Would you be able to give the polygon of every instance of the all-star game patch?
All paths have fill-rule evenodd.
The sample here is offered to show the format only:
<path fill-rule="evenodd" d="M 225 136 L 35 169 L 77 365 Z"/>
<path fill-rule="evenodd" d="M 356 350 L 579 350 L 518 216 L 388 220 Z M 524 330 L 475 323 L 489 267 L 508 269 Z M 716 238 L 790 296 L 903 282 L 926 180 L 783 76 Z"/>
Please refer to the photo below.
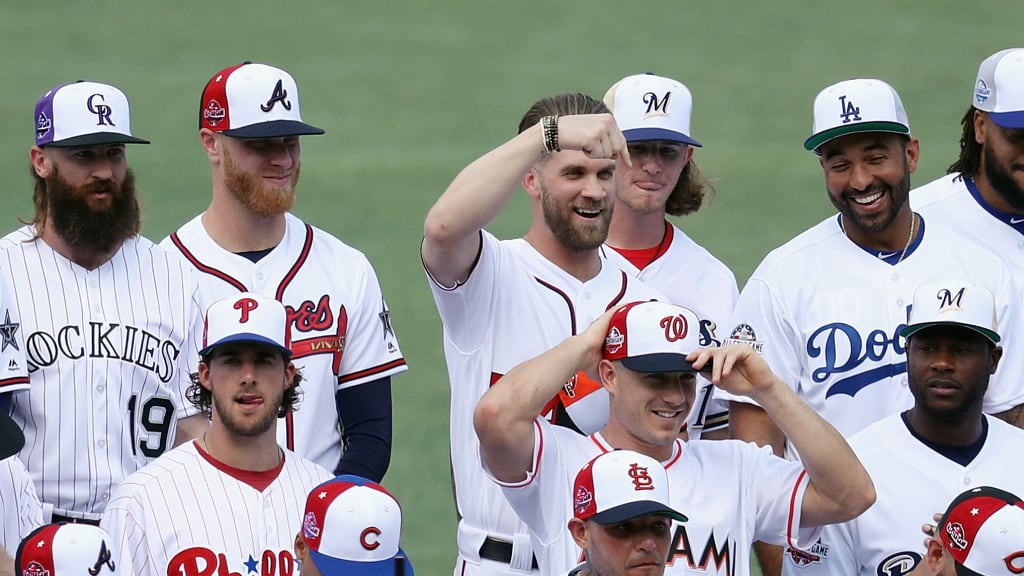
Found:
<path fill-rule="evenodd" d="M 731 333 L 729 338 L 727 338 L 723 341 L 723 345 L 734 344 L 732 343 L 747 345 L 751 347 L 756 352 L 760 354 L 763 353 L 764 343 L 757 340 L 755 331 L 749 324 L 741 323 L 734 328 Z"/>

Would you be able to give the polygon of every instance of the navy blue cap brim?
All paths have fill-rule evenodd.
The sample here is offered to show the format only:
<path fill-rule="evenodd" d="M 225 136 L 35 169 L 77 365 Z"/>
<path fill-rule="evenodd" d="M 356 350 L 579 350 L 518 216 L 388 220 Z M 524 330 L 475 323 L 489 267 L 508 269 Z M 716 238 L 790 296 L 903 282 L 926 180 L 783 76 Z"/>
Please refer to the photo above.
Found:
<path fill-rule="evenodd" d="M 255 139 L 307 135 L 324 135 L 324 130 L 302 122 L 290 120 L 273 120 L 275 121 L 262 122 L 235 129 L 224 130 L 221 133 L 231 137 L 245 139 Z"/>
<path fill-rule="evenodd" d="M 21 429 L 7 413 L 0 413 L 0 460 L 5 459 L 18 453 L 23 447 L 25 442 L 25 438 Z"/>
<path fill-rule="evenodd" d="M 309 548 L 310 555 L 318 571 L 324 576 L 414 576 L 414 570 L 411 562 L 401 548 L 395 557 L 378 561 L 366 562 L 346 560 L 331 557 Z"/>
<path fill-rule="evenodd" d="M 65 139 L 59 141 L 42 144 L 43 147 L 82 147 L 107 144 L 149 144 L 151 141 L 127 135 L 111 132 L 102 132 L 98 133 L 82 135 Z"/>
<path fill-rule="evenodd" d="M 269 346 L 279 350 L 287 356 L 285 357 L 290 357 L 292 353 L 290 349 L 279 346 L 275 341 L 262 335 L 250 333 L 241 333 L 228 336 L 208 345 L 199 352 L 201 357 L 206 357 L 216 348 L 231 343 L 248 343 L 261 344 Z"/>
<path fill-rule="evenodd" d="M 639 517 L 653 514 L 666 516 L 685 523 L 689 518 L 670 507 L 655 501 L 638 501 L 617 506 L 593 515 L 589 519 L 603 525 L 615 525 Z"/>
<path fill-rule="evenodd" d="M 988 114 L 994 123 L 1004 128 L 1011 129 L 1020 129 L 1024 128 L 1024 111 L 1012 111 L 1010 112 L 989 112 Z"/>
<path fill-rule="evenodd" d="M 650 128 L 641 128 L 624 130 L 623 134 L 628 142 L 653 141 L 667 141 L 683 143 L 696 147 L 702 147 L 702 144 L 693 138 L 680 132 L 666 129 L 649 127 Z"/>
<path fill-rule="evenodd" d="M 620 361 L 625 367 L 636 372 L 653 373 L 688 372 L 697 372 L 683 354 L 669 353 L 656 353 L 624 358 Z"/>

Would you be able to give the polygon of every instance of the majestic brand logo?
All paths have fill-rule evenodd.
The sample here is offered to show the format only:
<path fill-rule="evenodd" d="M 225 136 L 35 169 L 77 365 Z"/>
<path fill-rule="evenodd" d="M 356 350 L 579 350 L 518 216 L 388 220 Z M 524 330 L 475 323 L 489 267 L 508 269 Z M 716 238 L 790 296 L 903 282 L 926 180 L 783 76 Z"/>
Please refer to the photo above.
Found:
<path fill-rule="evenodd" d="M 839 97 L 841 110 L 840 115 L 843 119 L 842 123 L 846 124 L 852 121 L 861 121 L 862 119 L 860 115 L 859 116 L 860 109 L 851 102 L 853 101 L 847 101 L 847 96 L 844 95 Z"/>
<path fill-rule="evenodd" d="M 953 310 L 960 310 L 962 306 L 962 299 L 965 293 L 966 287 L 962 287 L 955 293 L 949 289 L 945 288 L 940 289 L 935 297 L 939 300 L 939 312 L 943 312 Z"/>
<path fill-rule="evenodd" d="M 116 126 L 111 118 L 112 108 L 104 103 L 105 101 L 103 94 L 98 93 L 90 96 L 87 100 L 87 110 L 97 116 L 97 126 Z"/>
<path fill-rule="evenodd" d="M 649 474 L 647 468 L 636 463 L 632 463 L 627 473 L 633 482 L 634 488 L 636 491 L 647 490 L 655 490 L 653 480 Z"/>
<path fill-rule="evenodd" d="M 107 547 L 105 541 L 101 541 L 101 545 L 97 559 L 93 566 L 88 569 L 88 573 L 92 576 L 98 576 L 105 565 L 111 572 L 115 572 L 115 565 L 110 551 Z"/>
<path fill-rule="evenodd" d="M 656 116 L 668 116 L 668 107 L 671 95 L 671 92 L 666 92 L 660 100 L 655 92 L 647 92 L 642 97 L 643 103 L 647 106 L 644 118 Z"/>
<path fill-rule="evenodd" d="M 660 320 L 659 324 L 665 331 L 665 337 L 668 342 L 673 342 L 687 338 L 689 328 L 687 319 L 681 313 L 673 316 L 665 317 Z"/>
<path fill-rule="evenodd" d="M 286 90 L 283 87 L 283 80 L 278 79 L 271 96 L 265 103 L 260 106 L 260 109 L 265 112 L 270 112 L 279 101 L 285 110 L 290 111 L 292 106 L 289 100 L 287 100 L 288 95 Z"/>

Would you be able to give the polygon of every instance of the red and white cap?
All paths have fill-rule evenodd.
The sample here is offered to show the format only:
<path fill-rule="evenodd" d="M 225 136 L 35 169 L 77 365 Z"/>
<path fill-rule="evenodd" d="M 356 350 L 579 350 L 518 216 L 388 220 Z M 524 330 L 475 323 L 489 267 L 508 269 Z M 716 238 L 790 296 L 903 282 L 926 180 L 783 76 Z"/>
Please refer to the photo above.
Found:
<path fill-rule="evenodd" d="M 203 90 L 199 115 L 200 129 L 204 128 L 233 137 L 249 139 L 304 135 L 324 135 L 324 130 L 303 122 L 300 114 L 299 93 L 296 82 L 290 74 L 282 69 L 259 63 L 244 62 L 220 71 L 212 77 Z"/>
<path fill-rule="evenodd" d="M 900 96 L 891 85 L 879 79 L 851 79 L 834 84 L 823 89 L 814 99 L 812 134 L 804 143 L 805 150 L 817 151 L 822 144 L 847 134 L 867 132 L 888 132 L 910 136 L 909 120 Z"/>
<path fill-rule="evenodd" d="M 402 523 L 402 510 L 397 500 L 382 486 L 359 476 L 342 475 L 321 484 L 312 490 L 307 497 L 302 526 L 302 535 L 316 567 L 323 576 L 391 576 L 400 573 L 410 576 L 414 575 L 411 563 L 400 546 L 400 535 Z M 399 563 L 403 569 L 402 573 L 397 570 Z"/>
<path fill-rule="evenodd" d="M 958 280 L 949 280 L 921 285 L 915 291 L 907 325 L 900 333 L 902 337 L 907 338 L 924 329 L 942 325 L 959 326 L 978 332 L 994 344 L 1001 340 L 997 330 L 997 319 L 994 298 L 991 292 L 985 287 Z"/>
<path fill-rule="evenodd" d="M 679 81 L 649 73 L 627 76 L 616 83 L 605 93 L 604 102 L 613 113 L 617 124 L 628 142 L 659 140 L 678 142 L 698 147 L 703 146 L 690 135 L 690 120 L 693 102 L 689 89 Z"/>
<path fill-rule="evenodd" d="M 616 450 L 601 454 L 590 461 L 577 473 L 573 489 L 573 515 L 582 520 L 591 520 L 604 525 L 618 524 L 637 517 L 654 514 L 663 515 L 682 522 L 687 521 L 687 517 L 670 506 L 668 475 L 662 464 L 651 457 L 629 450 Z"/>
<path fill-rule="evenodd" d="M 976 109 L 990 113 L 989 117 L 998 125 L 1010 129 L 1024 128 L 1024 48 L 1011 48 L 995 53 L 984 60 L 980 65 L 974 88 L 972 104 Z"/>
<path fill-rule="evenodd" d="M 997 488 L 984 486 L 961 493 L 950 505 L 937 526 L 938 537 L 955 561 L 957 576 L 1012 576 L 1024 573 L 1024 502 L 1015 495 Z"/>
<path fill-rule="evenodd" d="M 98 526 L 88 524 L 63 523 L 45 525 L 35 530 L 22 540 L 17 549 L 15 561 L 15 576 L 115 576 L 119 573 L 117 563 L 118 555 L 113 547 L 113 539 L 107 532 Z"/>
<path fill-rule="evenodd" d="M 115 86 L 96 82 L 80 81 L 56 86 L 47 91 L 36 103 L 34 117 L 36 131 L 35 142 L 36 146 L 74 147 L 104 144 L 137 143 L 149 144 L 147 140 L 135 137 L 131 133 L 129 104 L 126 95 Z"/>
<path fill-rule="evenodd" d="M 289 357 L 291 353 L 286 310 L 280 302 L 254 293 L 242 293 L 217 301 L 208 308 L 205 318 L 203 345 L 200 355 L 206 357 L 215 347 L 234 342 L 246 342 L 270 345 L 279 349 Z"/>
<path fill-rule="evenodd" d="M 611 318 L 603 350 L 604 359 L 620 362 L 631 370 L 639 372 L 695 372 L 686 357 L 700 347 L 700 320 L 694 312 L 681 306 L 655 301 L 630 303 L 618 309 Z"/>

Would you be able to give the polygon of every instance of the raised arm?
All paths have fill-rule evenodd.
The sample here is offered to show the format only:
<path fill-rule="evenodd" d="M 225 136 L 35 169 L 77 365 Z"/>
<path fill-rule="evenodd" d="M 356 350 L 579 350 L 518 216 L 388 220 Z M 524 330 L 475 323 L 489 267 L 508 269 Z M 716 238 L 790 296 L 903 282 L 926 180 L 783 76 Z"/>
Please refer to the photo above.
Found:
<path fill-rule="evenodd" d="M 425 221 L 421 255 L 426 269 L 441 286 L 452 287 L 466 280 L 481 248 L 479 232 L 497 216 L 517 190 L 526 174 L 544 155 L 541 125 L 535 124 L 500 146 L 481 157 L 463 169 L 430 210 Z M 625 140 L 610 114 L 563 116 L 558 119 L 558 143 L 561 150 L 580 150 L 592 158 L 616 158 L 621 154 L 628 160 Z"/>
<path fill-rule="evenodd" d="M 524 480 L 531 470 L 534 445 L 534 423 L 546 403 L 555 396 L 569 378 L 582 370 L 592 370 L 601 360 L 601 351 L 612 312 L 607 312 L 583 332 L 564 341 L 554 348 L 513 368 L 489 389 L 479 401 L 474 412 L 474 424 L 480 443 L 481 456 L 490 471 L 499 481 L 511 483 Z"/>
<path fill-rule="evenodd" d="M 692 355 L 695 367 L 700 368 L 708 359 L 713 358 L 712 382 L 731 393 L 748 396 L 758 402 L 800 454 L 810 481 L 803 500 L 801 515 L 801 527 L 842 522 L 854 518 L 875 502 L 875 493 L 872 481 L 852 450 L 839 432 L 808 406 L 783 382 L 770 370 L 764 360 L 748 346 L 733 345 L 723 348 L 702 350 Z"/>

